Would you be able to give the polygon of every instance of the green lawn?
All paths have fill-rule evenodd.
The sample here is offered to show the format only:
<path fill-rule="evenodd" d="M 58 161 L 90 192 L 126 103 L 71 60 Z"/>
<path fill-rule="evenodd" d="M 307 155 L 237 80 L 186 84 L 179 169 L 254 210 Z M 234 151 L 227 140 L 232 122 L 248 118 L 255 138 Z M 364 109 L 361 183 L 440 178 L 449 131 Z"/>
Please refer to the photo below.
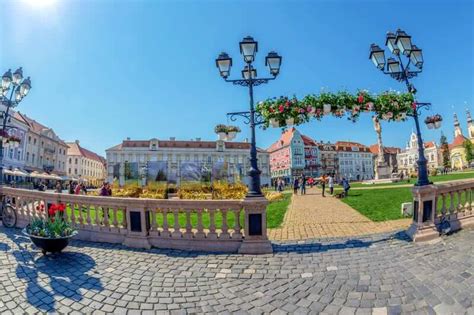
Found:
<path fill-rule="evenodd" d="M 474 179 L 474 173 L 464 172 L 459 173 L 453 173 L 444 175 L 430 176 L 429 180 L 433 182 L 439 182 L 455 180 L 466 179 Z M 411 178 L 408 182 L 407 178 L 402 181 L 395 183 L 368 184 L 364 184 L 357 182 L 351 183 L 351 187 L 369 187 L 380 186 L 378 187 L 385 186 L 395 186 L 400 185 L 413 184 L 416 182 L 416 178 Z"/>
<path fill-rule="evenodd" d="M 291 193 L 284 193 L 284 200 L 276 201 L 270 203 L 267 208 L 267 228 L 275 228 L 281 225 L 291 199 Z M 233 211 L 227 212 L 227 225 L 229 229 L 234 228 L 236 217 Z M 210 225 L 210 214 L 206 212 L 202 214 L 202 221 L 204 228 L 208 229 Z M 222 225 L 222 216 L 220 212 L 215 212 L 215 224 L 217 229 L 220 229 Z M 184 228 L 186 224 L 186 213 L 179 213 L 178 220 L 181 228 Z M 174 226 L 175 218 L 173 213 L 168 213 L 167 216 L 168 225 L 171 230 Z M 190 217 L 193 228 L 197 227 L 198 218 L 196 213 L 191 213 Z M 164 218 L 162 214 L 156 214 L 156 220 L 158 227 L 162 227 Z M 95 224 L 96 209 L 91 206 L 90 214 L 92 223 Z M 123 216 L 121 211 L 117 211 L 117 220 L 120 224 L 123 220 Z M 244 213 L 241 211 L 240 218 L 240 223 L 243 228 L 244 225 Z M 86 209 L 83 207 L 82 212 L 83 220 L 86 221 L 87 215 Z M 75 211 L 76 220 L 78 223 L 79 215 L 79 210 L 76 206 Z M 103 210 L 99 208 L 99 221 L 102 221 L 103 215 Z M 68 215 L 71 216 L 71 209 L 68 205 L 67 211 Z M 112 211 L 110 211 L 109 220 L 113 221 Z"/>
<path fill-rule="evenodd" d="M 401 188 L 366 190 L 355 190 L 349 191 L 349 196 L 341 200 L 373 221 L 382 221 L 399 219 L 403 217 L 401 214 L 401 203 L 412 201 L 412 197 L 411 188 L 407 187 Z"/>

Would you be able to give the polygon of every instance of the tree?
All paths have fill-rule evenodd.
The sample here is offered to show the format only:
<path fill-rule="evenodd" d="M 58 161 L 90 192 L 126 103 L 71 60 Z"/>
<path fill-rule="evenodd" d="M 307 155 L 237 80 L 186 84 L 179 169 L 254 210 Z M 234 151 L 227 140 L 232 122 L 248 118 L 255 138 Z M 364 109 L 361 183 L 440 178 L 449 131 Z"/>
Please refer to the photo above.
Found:
<path fill-rule="evenodd" d="M 443 165 L 445 168 L 449 168 L 451 166 L 450 161 L 450 157 L 449 144 L 448 144 L 446 136 L 442 133 L 441 132 L 440 144 L 443 160 Z"/>
<path fill-rule="evenodd" d="M 473 146 L 472 142 L 468 139 L 467 139 L 463 142 L 463 146 L 465 150 L 465 154 L 466 160 L 468 163 L 469 165 L 474 159 L 474 155 Z"/>

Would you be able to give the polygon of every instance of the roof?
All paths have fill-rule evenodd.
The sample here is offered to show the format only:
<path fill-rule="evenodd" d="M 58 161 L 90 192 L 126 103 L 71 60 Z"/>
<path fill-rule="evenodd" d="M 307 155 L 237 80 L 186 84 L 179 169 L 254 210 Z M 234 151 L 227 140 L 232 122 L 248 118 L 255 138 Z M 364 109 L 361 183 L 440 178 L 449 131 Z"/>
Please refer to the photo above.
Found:
<path fill-rule="evenodd" d="M 402 149 L 395 147 L 385 147 L 384 145 L 383 150 L 384 148 L 384 153 L 392 154 L 396 154 L 402 151 L 400 150 Z M 379 148 L 378 144 L 374 144 L 370 146 L 369 149 L 373 154 L 378 154 L 379 152 Z"/>
<path fill-rule="evenodd" d="M 67 144 L 68 146 L 67 155 L 79 155 L 89 159 L 97 161 L 103 163 L 105 163 L 105 158 L 91 151 L 80 146 L 79 142 L 77 141 L 75 142 L 68 142 Z"/>
<path fill-rule="evenodd" d="M 216 148 L 216 141 L 210 141 L 176 140 L 158 140 L 158 148 L 183 148 L 208 149 L 212 149 Z M 149 140 L 125 140 L 121 143 L 106 150 L 120 150 L 124 148 L 149 148 L 151 141 Z M 241 149 L 248 150 L 251 148 L 251 144 L 247 142 L 225 142 L 225 149 Z M 257 152 L 266 152 L 262 148 L 257 148 Z"/>
<path fill-rule="evenodd" d="M 429 148 L 437 146 L 436 145 L 434 141 L 428 141 L 430 142 L 425 142 L 424 145 L 425 148 Z"/>
<path fill-rule="evenodd" d="M 451 149 L 453 148 L 462 146 L 465 140 L 467 140 L 467 138 L 465 136 L 461 135 L 457 135 L 453 140 L 453 141 L 450 145 L 449 143 L 449 148 Z"/>
<path fill-rule="evenodd" d="M 370 152 L 370 149 L 366 146 L 359 143 L 354 142 L 342 141 L 337 141 L 336 144 L 336 149 L 337 151 L 360 152 Z M 357 150 L 354 150 L 354 148 L 357 148 Z"/>
<path fill-rule="evenodd" d="M 317 146 L 318 144 L 317 145 L 316 141 L 309 137 L 305 135 L 301 135 L 301 136 L 303 140 L 304 145 L 307 146 Z"/>
<path fill-rule="evenodd" d="M 272 152 L 277 150 L 283 147 L 290 145 L 293 135 L 296 130 L 297 129 L 293 127 L 283 131 L 279 139 L 270 146 L 267 150 L 268 152 Z"/>
<path fill-rule="evenodd" d="M 35 133 L 40 134 L 44 131 L 47 130 L 51 130 L 56 137 L 51 139 L 64 145 L 64 147 L 68 145 L 56 135 L 54 131 L 50 128 L 40 123 L 24 114 L 19 112 L 15 112 L 13 116 L 14 116 L 14 118 L 19 120 L 23 122 L 29 126 L 30 130 L 31 131 Z"/>

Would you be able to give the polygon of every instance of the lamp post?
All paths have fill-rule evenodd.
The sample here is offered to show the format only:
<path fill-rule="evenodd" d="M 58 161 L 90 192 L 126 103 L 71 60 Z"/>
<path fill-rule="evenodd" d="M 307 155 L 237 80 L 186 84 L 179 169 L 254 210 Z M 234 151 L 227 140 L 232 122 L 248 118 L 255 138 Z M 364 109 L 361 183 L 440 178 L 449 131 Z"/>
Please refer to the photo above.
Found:
<path fill-rule="evenodd" d="M 27 95 L 31 87 L 30 77 L 23 79 L 23 72 L 21 66 L 12 74 L 10 69 L 3 74 L 0 88 L 1 92 L 0 97 L 0 102 L 6 109 L 0 112 L 1 123 L 0 136 L 0 185 L 4 185 L 3 174 L 3 147 L 4 139 L 9 137 L 8 130 L 15 127 L 7 125 L 10 121 L 10 109 L 16 107 Z"/>
<path fill-rule="evenodd" d="M 254 107 L 253 90 L 254 87 L 268 82 L 275 79 L 279 73 L 282 59 L 276 52 L 269 52 L 265 59 L 265 65 L 268 67 L 272 77 L 268 78 L 257 78 L 257 71 L 253 65 L 258 48 L 258 43 L 251 37 L 247 35 L 239 44 L 241 53 L 246 64 L 241 72 L 242 79 L 232 80 L 228 79 L 232 65 L 232 58 L 225 52 L 221 53 L 216 60 L 216 66 L 218 67 L 221 77 L 227 82 L 237 85 L 248 87 L 250 103 L 250 111 L 228 113 L 227 116 L 234 122 L 238 116 L 246 118 L 245 123 L 250 125 L 251 133 L 250 166 L 248 173 L 250 177 L 250 183 L 247 197 L 259 197 L 263 196 L 260 186 L 260 176 L 261 172 L 258 168 L 257 159 L 257 153 L 255 131 L 255 127 L 263 123 L 262 117 L 256 112 Z"/>
<path fill-rule="evenodd" d="M 394 33 L 388 32 L 386 36 L 386 40 L 385 44 L 388 48 L 395 58 L 391 57 L 385 60 L 384 50 L 375 44 L 371 44 L 369 57 L 377 68 L 385 74 L 389 75 L 394 79 L 405 84 L 409 93 L 415 95 L 416 91 L 415 86 L 408 80 L 415 77 L 422 72 L 423 64 L 423 59 L 422 50 L 412 43 L 411 38 L 406 32 L 399 29 Z M 432 104 L 428 103 L 413 102 L 413 116 L 416 128 L 418 145 L 418 178 L 416 186 L 425 186 L 430 184 L 428 177 L 427 160 L 424 153 L 424 146 L 421 134 L 419 120 L 420 110 L 424 107 L 428 107 Z M 410 68 L 414 65 L 414 69 Z"/>

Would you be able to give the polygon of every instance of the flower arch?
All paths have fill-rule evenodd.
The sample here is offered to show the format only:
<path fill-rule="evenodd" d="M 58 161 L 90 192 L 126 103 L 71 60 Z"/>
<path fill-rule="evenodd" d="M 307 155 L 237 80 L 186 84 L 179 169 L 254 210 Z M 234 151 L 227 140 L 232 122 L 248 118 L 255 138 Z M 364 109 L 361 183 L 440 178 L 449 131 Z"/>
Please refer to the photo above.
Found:
<path fill-rule="evenodd" d="M 374 95 L 365 90 L 359 90 L 355 95 L 345 91 L 335 93 L 329 92 L 323 92 L 318 95 L 314 94 L 308 95 L 301 99 L 294 97 L 290 98 L 286 97 L 273 98 L 257 103 L 256 110 L 261 117 L 264 128 L 271 127 L 285 127 L 291 125 L 298 125 L 308 122 L 313 119 L 320 120 L 327 115 L 331 115 L 340 118 L 346 117 L 355 123 L 362 112 L 372 112 L 380 119 L 388 121 L 402 121 L 406 120 L 407 116 L 412 116 L 417 109 L 417 104 L 412 93 L 403 93 L 392 91 L 385 92 L 378 95 Z"/>

